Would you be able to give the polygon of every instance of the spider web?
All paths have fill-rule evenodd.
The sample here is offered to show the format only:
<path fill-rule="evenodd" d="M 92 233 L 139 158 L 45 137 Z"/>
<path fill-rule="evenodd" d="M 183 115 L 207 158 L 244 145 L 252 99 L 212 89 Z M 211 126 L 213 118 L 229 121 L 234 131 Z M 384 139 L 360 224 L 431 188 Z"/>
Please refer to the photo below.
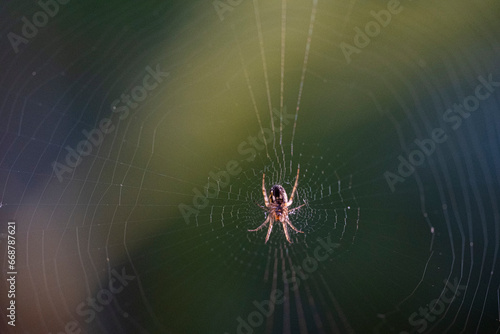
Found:
<path fill-rule="evenodd" d="M 57 3 L 58 10 L 14 51 L 8 33 L 23 34 L 23 17 L 33 22 L 42 5 L 31 2 L 2 3 L 1 37 L 2 49 L 0 161 L 2 271 L 7 278 L 7 221 L 16 221 L 16 327 L 9 326 L 4 315 L 0 323 L 2 333 L 58 333 L 78 329 L 91 333 L 378 333 L 500 333 L 500 282 L 497 268 L 500 233 L 498 87 L 454 130 L 442 119 L 443 112 L 476 92 L 480 76 L 498 81 L 498 6 L 493 0 L 478 4 L 456 1 L 452 7 L 430 2 L 403 1 L 399 12 L 347 60 L 340 43 L 356 44 L 355 29 L 375 20 L 371 11 L 389 10 L 389 2 L 259 1 L 136 3 L 124 1 L 104 4 Z M 276 223 L 268 243 L 264 243 L 267 228 L 249 233 L 266 219 L 261 184 L 265 172 L 267 190 L 280 183 L 290 196 L 299 167 L 300 171 L 294 207 L 305 204 L 289 218 L 304 234 L 289 230 L 293 243 L 287 243 L 281 226 Z M 383 172 L 397 172 L 400 155 L 407 158 L 417 147 L 413 141 L 431 137 L 434 129 L 446 129 L 448 138 L 392 191 Z M 103 118 L 115 127 L 103 136 L 70 172 L 56 172 L 54 162 L 68 167 L 67 157 L 94 129 L 103 129 Z M 129 104 L 120 98 L 139 87 L 148 87 L 146 97 Z M 272 310 L 261 310 L 276 292 L 284 297 Z M 0 296 L 2 310 L 9 303 L 7 282 Z"/>

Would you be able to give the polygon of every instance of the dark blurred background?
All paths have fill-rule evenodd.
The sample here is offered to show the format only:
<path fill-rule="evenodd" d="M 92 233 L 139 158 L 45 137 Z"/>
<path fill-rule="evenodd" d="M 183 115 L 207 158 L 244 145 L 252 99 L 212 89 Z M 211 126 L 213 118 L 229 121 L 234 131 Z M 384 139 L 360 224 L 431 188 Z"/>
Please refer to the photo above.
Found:
<path fill-rule="evenodd" d="M 8 278 L 7 222 L 16 221 L 16 327 L 8 325 L 7 313 L 0 319 L 1 333 L 494 333 L 500 330 L 499 276 L 497 267 L 500 241 L 499 179 L 500 161 L 499 1 L 267 1 L 86 1 L 3 1 L 0 22 L 0 210 L 2 273 Z M 293 206 L 307 204 L 289 218 L 304 234 L 291 233 L 294 243 L 287 243 L 281 225 L 275 225 L 268 243 L 264 243 L 266 230 L 247 232 L 265 221 L 261 184 L 265 171 L 267 192 L 273 184 L 283 184 L 289 196 L 300 165 L 299 187 Z M 259 310 L 279 290 L 285 298 L 270 311 Z M 429 142 L 436 130 L 447 139 L 427 146 L 427 154 L 414 141 Z M 6 279 L 0 286 L 2 315 L 10 300 Z M 315 250 L 327 241 L 335 245 L 321 262 Z M 266 145 L 258 136 L 272 134 Z M 407 166 L 412 156 L 417 166 Z"/>

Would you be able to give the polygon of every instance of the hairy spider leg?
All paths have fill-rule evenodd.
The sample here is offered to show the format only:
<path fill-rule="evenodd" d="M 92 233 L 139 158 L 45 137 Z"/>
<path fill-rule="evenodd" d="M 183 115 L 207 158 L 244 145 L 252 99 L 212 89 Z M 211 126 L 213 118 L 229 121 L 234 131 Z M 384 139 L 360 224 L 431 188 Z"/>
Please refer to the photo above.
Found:
<path fill-rule="evenodd" d="M 266 219 L 263 224 L 261 224 L 258 228 L 250 230 L 247 230 L 251 232 L 258 231 L 264 227 L 267 223 L 272 221 L 272 219 L 271 215 L 268 215 Z"/>
<path fill-rule="evenodd" d="M 295 212 L 295 211 L 299 209 L 305 205 L 305 203 L 295 208 L 292 209 L 287 213 L 291 214 Z"/>
<path fill-rule="evenodd" d="M 287 217 L 286 222 L 294 231 L 295 231 L 299 233 L 304 233 L 304 232 L 297 229 L 291 222 Z"/>
<path fill-rule="evenodd" d="M 298 183 L 299 174 L 300 168 L 297 169 L 297 174 L 296 179 L 292 192 L 290 199 L 286 204 L 287 208 L 289 206 L 291 206 L 296 190 Z"/>
<path fill-rule="evenodd" d="M 263 173 L 262 186 L 262 190 L 264 198 L 266 208 L 267 207 L 269 207 L 269 201 L 267 196 L 267 192 L 265 186 L 265 173 Z"/>
<path fill-rule="evenodd" d="M 289 233 L 288 231 L 287 224 L 286 220 L 282 220 L 282 222 L 281 220 L 283 228 L 287 241 L 290 243 L 292 243 L 292 241 L 290 239 Z"/>
<path fill-rule="evenodd" d="M 263 210 L 267 209 L 265 207 L 261 205 L 256 201 L 254 201 L 256 205 L 263 209 Z"/>
<path fill-rule="evenodd" d="M 269 220 L 269 226 L 265 241 L 265 245 L 268 241 L 274 224 L 274 220 L 273 220 L 271 215 L 269 215 L 270 219 Z"/>

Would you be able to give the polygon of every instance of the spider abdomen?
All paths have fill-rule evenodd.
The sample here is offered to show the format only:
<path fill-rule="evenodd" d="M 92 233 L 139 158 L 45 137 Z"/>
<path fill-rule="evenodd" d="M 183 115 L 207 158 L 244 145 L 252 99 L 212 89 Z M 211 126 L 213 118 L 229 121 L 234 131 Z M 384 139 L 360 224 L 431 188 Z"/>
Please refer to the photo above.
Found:
<path fill-rule="evenodd" d="M 275 185 L 271 188 L 270 193 L 270 202 L 277 205 L 281 207 L 282 205 L 288 201 L 288 198 L 285 189 L 280 185 Z"/>

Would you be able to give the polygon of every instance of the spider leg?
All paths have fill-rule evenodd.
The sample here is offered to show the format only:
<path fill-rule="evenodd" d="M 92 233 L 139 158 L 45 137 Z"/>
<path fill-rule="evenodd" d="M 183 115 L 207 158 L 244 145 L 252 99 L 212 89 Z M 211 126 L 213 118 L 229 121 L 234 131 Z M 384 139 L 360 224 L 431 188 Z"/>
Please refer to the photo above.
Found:
<path fill-rule="evenodd" d="M 295 231 L 299 233 L 304 233 L 304 232 L 299 230 L 293 225 L 289 219 L 286 219 L 286 223 Z"/>
<path fill-rule="evenodd" d="M 303 204 L 295 208 L 292 209 L 287 213 L 291 214 L 295 212 L 297 210 L 304 206 L 306 203 Z"/>
<path fill-rule="evenodd" d="M 255 204 L 262 208 L 262 209 L 266 210 L 266 208 L 258 203 L 259 202 L 255 201 Z"/>
<path fill-rule="evenodd" d="M 294 196 L 296 192 L 296 187 L 297 189 L 299 175 L 300 167 L 298 167 L 297 172 L 296 180 L 292 191 L 290 199 L 286 204 L 287 207 L 291 205 L 293 201 Z"/>
<path fill-rule="evenodd" d="M 267 243 L 269 239 L 274 223 L 275 222 L 271 219 L 269 219 L 269 226 L 265 241 L 265 243 Z"/>
<path fill-rule="evenodd" d="M 262 190 L 264 198 L 266 208 L 267 207 L 269 207 L 269 202 L 265 186 L 265 173 L 263 173 L 262 186 Z"/>
<path fill-rule="evenodd" d="M 247 230 L 251 232 L 258 231 L 264 227 L 271 219 L 270 220 L 271 216 L 272 215 L 268 215 L 268 216 L 264 222 L 264 223 L 259 226 L 258 228 L 250 230 Z"/>
<path fill-rule="evenodd" d="M 282 222 L 281 220 L 283 228 L 286 238 L 289 243 L 292 243 L 292 240 L 291 242 L 287 226 L 287 223 L 284 219 Z"/>

